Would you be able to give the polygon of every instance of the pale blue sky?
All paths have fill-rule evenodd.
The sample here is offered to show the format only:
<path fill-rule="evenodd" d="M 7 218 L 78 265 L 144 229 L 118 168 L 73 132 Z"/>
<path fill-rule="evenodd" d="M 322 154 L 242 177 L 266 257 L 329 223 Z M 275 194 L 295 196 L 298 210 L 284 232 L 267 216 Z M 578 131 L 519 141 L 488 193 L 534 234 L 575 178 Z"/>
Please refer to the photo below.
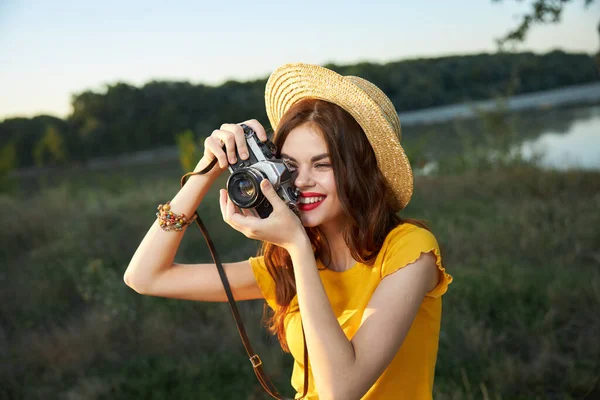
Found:
<path fill-rule="evenodd" d="M 527 5 L 510 0 L 493 4 L 491 0 L 431 1 L 328 1 L 324 0 L 284 1 L 172 1 L 130 1 L 0 0 L 0 118 L 47 113 L 63 117 L 70 113 L 70 95 L 89 89 L 100 90 L 107 84 L 122 81 L 138 85 L 153 79 L 183 80 L 216 84 L 228 79 L 244 80 L 266 76 L 280 64 L 299 61 L 318 64 L 329 62 L 352 63 L 359 61 L 386 62 L 409 58 L 495 51 L 495 39 L 517 24 L 519 15 Z M 562 24 L 534 28 L 523 48 L 539 52 L 560 48 L 566 51 L 594 53 L 600 46 L 600 42 L 596 29 L 600 17 L 598 0 L 586 11 L 581 0 L 577 0 L 567 6 Z"/>

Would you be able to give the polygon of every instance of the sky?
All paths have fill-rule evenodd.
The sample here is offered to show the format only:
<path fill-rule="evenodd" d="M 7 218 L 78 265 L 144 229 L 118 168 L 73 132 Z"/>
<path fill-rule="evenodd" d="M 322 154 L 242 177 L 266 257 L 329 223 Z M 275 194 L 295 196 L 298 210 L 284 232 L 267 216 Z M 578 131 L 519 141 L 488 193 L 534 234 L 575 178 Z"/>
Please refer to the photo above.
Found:
<path fill-rule="evenodd" d="M 528 9 L 529 2 L 478 0 L 446 1 L 317 0 L 187 1 L 68 0 L 0 0 L 0 118 L 46 114 L 65 117 L 71 112 L 71 95 L 88 90 L 103 91 L 106 85 L 122 82 L 140 86 L 151 80 L 179 80 L 217 85 L 229 79 L 244 80 L 266 78 L 277 66 L 290 62 L 351 64 L 359 61 L 384 62 L 421 57 L 494 52 L 497 48 L 494 40 L 518 24 L 520 15 Z M 521 49 L 541 53 L 555 49 L 592 54 L 600 49 L 600 39 L 596 29 L 600 18 L 600 1 L 596 1 L 586 10 L 583 0 L 576 0 L 567 5 L 560 24 L 534 27 Z"/>

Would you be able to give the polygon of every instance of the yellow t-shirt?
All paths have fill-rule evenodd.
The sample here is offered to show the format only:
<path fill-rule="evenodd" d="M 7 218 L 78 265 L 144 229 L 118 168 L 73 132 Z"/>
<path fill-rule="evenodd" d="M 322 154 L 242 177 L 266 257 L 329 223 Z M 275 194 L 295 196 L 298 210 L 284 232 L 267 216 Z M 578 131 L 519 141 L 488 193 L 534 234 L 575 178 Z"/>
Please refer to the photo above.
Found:
<path fill-rule="evenodd" d="M 351 269 L 341 272 L 337 272 L 324 268 L 323 264 L 317 259 L 320 276 L 334 313 L 347 337 L 351 339 L 359 328 L 364 310 L 382 278 L 417 260 L 422 253 L 432 252 L 436 255 L 440 278 L 437 286 L 426 295 L 406 337 L 401 347 L 388 367 L 365 395 L 362 399 L 408 399 L 412 400 L 431 399 L 438 346 L 442 308 L 442 297 L 453 277 L 446 273 L 442 266 L 439 246 L 433 234 L 427 230 L 408 223 L 404 223 L 394 228 L 387 236 L 373 266 L 357 263 Z M 286 337 L 294 362 L 291 384 L 297 392 L 296 399 L 303 393 L 304 370 L 303 360 L 304 348 L 297 297 L 291 300 L 290 314 L 285 319 Z M 274 281 L 265 266 L 263 257 L 254 257 L 249 260 L 259 286 L 269 306 L 274 309 L 278 306 L 275 301 L 275 292 Z M 318 399 L 309 365 L 309 384 L 308 399 Z"/>

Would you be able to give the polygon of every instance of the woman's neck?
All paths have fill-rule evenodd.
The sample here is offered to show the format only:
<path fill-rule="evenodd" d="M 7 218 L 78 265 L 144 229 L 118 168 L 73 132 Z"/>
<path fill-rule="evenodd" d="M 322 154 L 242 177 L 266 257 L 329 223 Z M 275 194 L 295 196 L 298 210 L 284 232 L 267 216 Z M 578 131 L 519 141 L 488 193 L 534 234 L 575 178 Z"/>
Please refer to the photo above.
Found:
<path fill-rule="evenodd" d="M 357 262 L 353 258 L 343 236 L 343 228 L 336 226 L 327 226 L 323 225 L 319 227 L 326 239 L 326 242 L 329 247 L 329 252 L 325 252 L 324 257 L 330 256 L 331 259 L 323 259 L 322 261 L 328 268 L 328 269 L 340 272 L 350 269 Z"/>

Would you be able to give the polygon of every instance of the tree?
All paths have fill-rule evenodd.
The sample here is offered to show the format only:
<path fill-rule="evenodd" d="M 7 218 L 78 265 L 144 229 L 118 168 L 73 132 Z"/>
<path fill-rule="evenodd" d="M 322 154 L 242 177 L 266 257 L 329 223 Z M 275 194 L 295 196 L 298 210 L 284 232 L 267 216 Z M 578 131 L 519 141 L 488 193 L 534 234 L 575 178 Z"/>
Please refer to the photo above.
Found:
<path fill-rule="evenodd" d="M 49 164 L 54 165 L 66 163 L 67 159 L 64 142 L 62 137 L 58 131 L 54 126 L 48 126 L 44 135 L 35 146 L 33 150 L 33 156 L 36 166 L 40 167 Z"/>
<path fill-rule="evenodd" d="M 187 172 L 192 171 L 198 161 L 200 157 L 200 152 L 199 148 L 196 144 L 193 132 L 190 129 L 176 135 L 176 140 L 179 150 L 179 156 L 181 165 L 184 171 Z"/>
<path fill-rule="evenodd" d="M 555 23 L 559 22 L 564 8 L 566 4 L 573 0 L 532 0 L 530 11 L 522 16 L 522 19 L 518 26 L 510 31 L 502 37 L 496 40 L 501 50 L 508 45 L 515 45 L 524 42 L 527 34 L 532 26 L 538 24 Z M 600 48 L 594 57 L 598 69 L 600 72 Z M 585 8 L 589 8 L 590 4 L 595 0 L 583 0 Z M 597 27 L 598 35 L 600 35 L 600 21 Z M 504 0 L 491 0 L 494 2 L 500 2 Z"/>
<path fill-rule="evenodd" d="M 12 141 L 0 147 L 0 192 L 5 192 L 3 191 L 9 190 L 11 181 L 10 176 L 11 171 L 15 168 L 17 161 L 17 155 L 15 143 Z"/>

